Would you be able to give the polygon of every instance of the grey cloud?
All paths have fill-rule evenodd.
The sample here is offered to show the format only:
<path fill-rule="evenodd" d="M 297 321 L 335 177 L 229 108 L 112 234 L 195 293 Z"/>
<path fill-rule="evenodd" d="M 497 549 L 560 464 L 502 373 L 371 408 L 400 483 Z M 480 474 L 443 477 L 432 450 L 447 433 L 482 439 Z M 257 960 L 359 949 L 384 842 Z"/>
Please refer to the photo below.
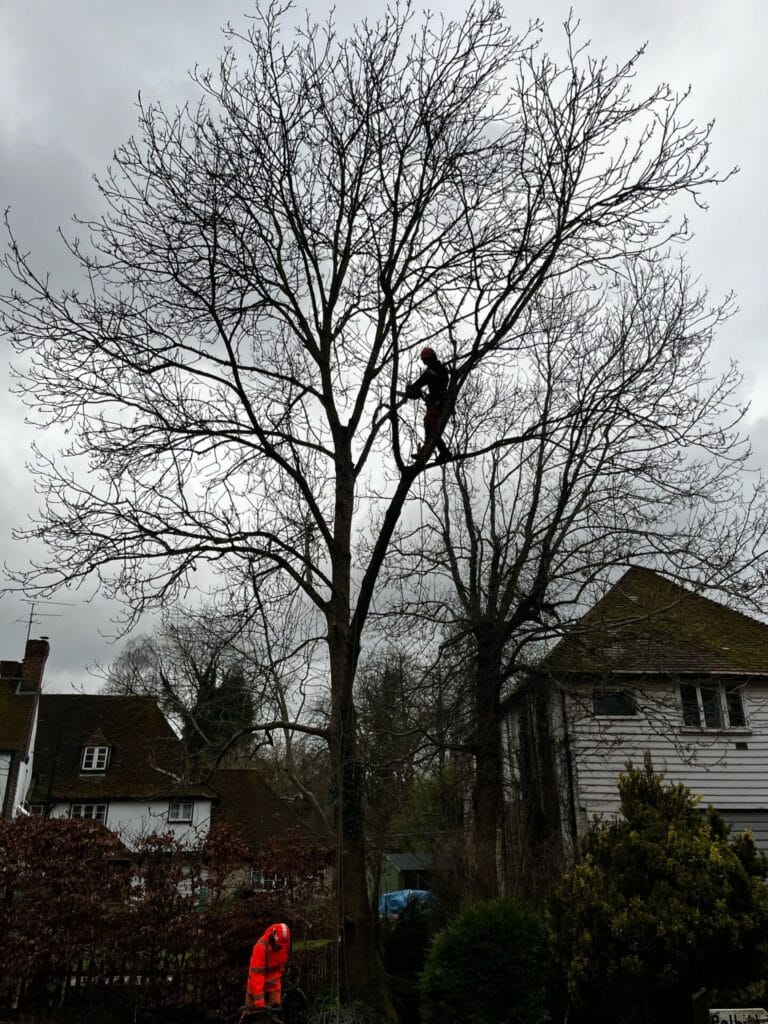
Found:
<path fill-rule="evenodd" d="M 218 28 L 228 19 L 242 27 L 248 0 L 173 0 L 106 3 L 101 0 L 21 0 L 0 5 L 0 207 L 11 206 L 14 226 L 38 267 L 51 269 L 59 284 L 73 284 L 72 271 L 54 231 L 59 224 L 67 229 L 72 214 L 93 215 L 99 204 L 90 175 L 102 173 L 114 149 L 136 129 L 136 93 L 175 106 L 191 94 L 186 71 L 192 64 L 214 65 L 223 45 Z M 742 312 L 722 329 L 715 351 L 718 366 L 734 355 L 741 360 L 748 379 L 743 394 L 754 397 L 753 434 L 757 459 L 768 466 L 768 363 L 765 356 L 764 325 L 768 321 L 765 240 L 767 229 L 764 179 L 768 146 L 768 121 L 764 113 L 764 41 L 768 32 L 768 6 L 761 0 L 740 0 L 739 5 L 702 4 L 695 0 L 645 0 L 640 4 L 607 0 L 584 0 L 576 5 L 584 39 L 592 38 L 592 51 L 618 63 L 648 39 L 648 52 L 638 68 L 637 87 L 646 90 L 662 79 L 681 89 L 693 84 L 690 113 L 699 123 L 717 118 L 711 162 L 721 170 L 740 163 L 742 175 L 709 194 L 710 213 L 694 213 L 690 261 L 715 298 L 734 287 Z M 52 685 L 93 685 L 84 668 L 95 661 L 109 662 L 118 651 L 102 639 L 117 608 L 98 597 L 84 604 L 82 592 L 61 597 L 75 604 L 54 608 L 59 617 L 41 620 L 34 633 L 51 635 L 52 652 L 47 675 Z M 1 373 L 0 442 L 0 558 L 18 565 L 36 553 L 10 540 L 10 526 L 21 524 L 35 505 L 32 484 L 23 467 L 34 432 L 21 424 L 23 412 L 16 401 L 6 397 L 7 376 Z M 508 5 L 510 16 L 523 28 L 530 17 L 545 20 L 545 47 L 558 53 L 571 0 L 543 0 Z M 27 608 L 7 595 L 0 603 L 0 657 L 17 658 L 23 650 Z M 376 15 L 384 5 L 363 3 L 338 12 L 341 27 L 355 17 Z M 436 8 L 452 15 L 464 9 L 463 3 L 443 2 Z M 322 20 L 329 6 L 315 2 L 311 12 Z"/>

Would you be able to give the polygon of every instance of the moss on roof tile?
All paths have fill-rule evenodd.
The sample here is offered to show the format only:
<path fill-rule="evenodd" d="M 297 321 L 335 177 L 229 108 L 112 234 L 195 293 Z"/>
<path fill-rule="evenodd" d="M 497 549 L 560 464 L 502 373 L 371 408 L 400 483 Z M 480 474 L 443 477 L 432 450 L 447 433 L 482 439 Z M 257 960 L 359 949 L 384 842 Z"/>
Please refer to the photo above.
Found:
<path fill-rule="evenodd" d="M 768 625 L 680 585 L 650 570 L 635 567 L 629 570 L 566 635 L 544 660 L 542 667 L 551 672 L 597 672 L 616 671 L 680 673 L 684 672 L 758 674 L 768 673 Z"/>
<path fill-rule="evenodd" d="M 154 700 L 149 698 L 100 695 L 78 695 L 44 694 L 41 698 L 30 801 L 85 799 L 98 796 L 102 799 L 146 799 L 152 797 L 193 796 L 212 797 L 211 789 L 191 778 L 184 748 Z M 107 745 L 110 749 L 110 761 L 104 773 L 82 772 L 82 750 L 85 745 Z"/>

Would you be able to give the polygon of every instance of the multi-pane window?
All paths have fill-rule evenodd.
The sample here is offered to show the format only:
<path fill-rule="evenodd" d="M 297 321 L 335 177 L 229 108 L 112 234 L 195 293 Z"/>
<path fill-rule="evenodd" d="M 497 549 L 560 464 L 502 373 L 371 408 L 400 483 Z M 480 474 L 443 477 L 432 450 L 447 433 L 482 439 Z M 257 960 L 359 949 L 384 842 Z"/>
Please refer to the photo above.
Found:
<path fill-rule="evenodd" d="M 73 803 L 70 807 L 70 818 L 74 818 L 99 821 L 103 823 L 106 821 L 107 807 L 107 803 Z"/>
<path fill-rule="evenodd" d="M 87 746 L 83 748 L 82 765 L 82 770 L 87 771 L 105 771 L 109 760 L 109 746 Z"/>
<path fill-rule="evenodd" d="M 199 878 L 194 879 L 187 877 L 181 879 L 177 884 L 177 891 L 180 896 L 185 899 L 194 900 L 194 905 L 199 909 L 205 906 L 208 896 L 208 886 Z"/>
<path fill-rule="evenodd" d="M 593 694 L 593 714 L 601 716 L 612 716 L 616 717 L 633 716 L 637 714 L 637 709 L 635 701 L 632 695 L 625 691 L 603 691 Z"/>
<path fill-rule="evenodd" d="M 168 819 L 169 823 L 188 823 L 192 822 L 193 816 L 193 801 L 170 801 L 169 808 Z"/>
<path fill-rule="evenodd" d="M 264 872 L 259 869 L 251 867 L 249 875 L 249 885 L 251 889 L 260 892 L 264 892 L 281 891 L 287 888 L 287 880 L 283 877 L 272 873 Z"/>
<path fill-rule="evenodd" d="M 746 718 L 742 696 L 742 685 L 733 683 L 702 682 L 681 684 L 680 689 L 684 726 L 702 729 L 718 729 L 741 728 L 746 726 Z"/>

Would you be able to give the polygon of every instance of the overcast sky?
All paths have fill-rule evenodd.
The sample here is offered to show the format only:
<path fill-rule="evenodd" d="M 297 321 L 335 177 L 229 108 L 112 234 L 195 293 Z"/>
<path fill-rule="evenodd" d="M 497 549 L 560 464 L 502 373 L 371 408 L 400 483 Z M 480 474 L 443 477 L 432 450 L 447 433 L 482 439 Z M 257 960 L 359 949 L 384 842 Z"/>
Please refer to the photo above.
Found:
<path fill-rule="evenodd" d="M 135 130 L 137 94 L 173 106 L 191 93 L 186 71 L 195 64 L 213 66 L 222 45 L 219 27 L 228 21 L 240 26 L 250 6 L 242 0 L 135 0 L 123 4 L 92 0 L 0 0 L 0 208 L 10 207 L 15 232 L 38 266 L 57 272 L 64 265 L 55 230 L 76 212 L 86 216 L 99 209 L 91 175 L 103 171 L 115 147 Z M 648 50 L 638 72 L 638 89 L 666 80 L 681 91 L 692 85 L 689 113 L 700 123 L 716 119 L 711 163 L 722 171 L 739 164 L 740 175 L 709 194 L 710 211 L 695 217 L 690 263 L 716 298 L 734 289 L 741 312 L 721 330 L 714 359 L 738 358 L 746 378 L 745 397 L 752 401 L 750 426 L 758 464 L 768 470 L 768 363 L 764 350 L 764 326 L 768 320 L 766 178 L 768 127 L 764 63 L 768 28 L 768 4 L 763 0 L 642 0 L 572 0 L 593 53 L 619 63 L 647 40 Z M 83 591 L 61 596 L 63 604 L 39 606 L 33 636 L 50 635 L 52 652 L 45 680 L 52 689 L 94 688 L 85 666 L 112 661 L 122 646 L 109 643 L 112 610 L 99 596 Z M 0 452 L 0 558 L 18 568 L 34 557 L 34 552 L 11 539 L 11 532 L 37 505 L 25 465 L 34 431 L 24 423 L 24 410 L 7 390 L 8 344 L 3 347 Z M 522 29 L 536 15 L 544 21 L 546 49 L 561 53 L 562 24 L 571 4 L 557 0 L 513 3 L 506 4 L 511 21 Z M 29 609 L 11 595 L 0 600 L 0 658 L 22 657 Z M 381 5 L 358 0 L 353 12 L 374 18 Z M 465 6 L 450 0 L 429 5 L 434 10 L 457 12 Z M 328 6 L 313 2 L 308 9 L 320 19 L 327 14 Z M 350 17 L 338 4 L 337 20 L 342 26 Z"/>

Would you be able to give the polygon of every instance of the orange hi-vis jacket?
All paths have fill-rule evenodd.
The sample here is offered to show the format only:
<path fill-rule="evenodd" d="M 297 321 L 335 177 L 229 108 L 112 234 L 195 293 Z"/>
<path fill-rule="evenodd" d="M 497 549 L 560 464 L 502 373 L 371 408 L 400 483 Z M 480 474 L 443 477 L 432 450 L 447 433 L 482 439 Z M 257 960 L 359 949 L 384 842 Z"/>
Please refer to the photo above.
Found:
<path fill-rule="evenodd" d="M 253 947 L 249 968 L 246 995 L 246 1006 L 263 1007 L 267 1005 L 280 1005 L 282 996 L 281 987 L 282 976 L 287 964 L 290 946 L 290 931 L 287 925 L 280 923 L 269 926 Z"/>

